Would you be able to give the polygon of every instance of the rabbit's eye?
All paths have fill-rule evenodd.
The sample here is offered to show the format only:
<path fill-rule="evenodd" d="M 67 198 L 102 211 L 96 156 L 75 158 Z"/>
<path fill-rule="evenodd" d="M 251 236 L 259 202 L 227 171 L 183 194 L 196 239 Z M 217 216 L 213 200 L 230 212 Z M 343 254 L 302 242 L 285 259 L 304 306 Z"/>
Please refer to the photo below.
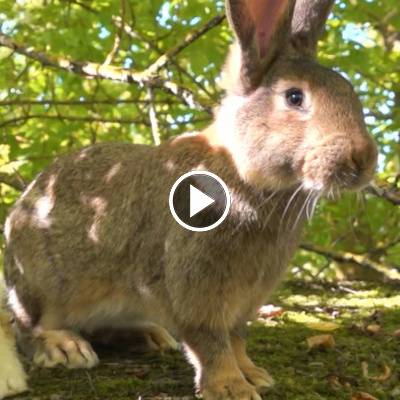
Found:
<path fill-rule="evenodd" d="M 287 90 L 285 94 L 286 100 L 288 106 L 293 107 L 300 108 L 303 104 L 304 96 L 303 91 L 297 88 L 292 88 L 288 90 Z"/>

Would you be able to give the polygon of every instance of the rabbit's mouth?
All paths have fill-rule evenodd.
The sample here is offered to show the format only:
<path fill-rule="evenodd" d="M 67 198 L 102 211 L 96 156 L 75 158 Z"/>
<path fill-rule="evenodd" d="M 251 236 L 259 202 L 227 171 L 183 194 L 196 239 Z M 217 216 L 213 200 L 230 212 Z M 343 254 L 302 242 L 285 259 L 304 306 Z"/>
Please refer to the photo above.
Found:
<path fill-rule="evenodd" d="M 352 165 L 334 165 L 328 166 L 321 160 L 319 160 L 317 168 L 317 162 L 311 163 L 311 167 L 304 164 L 302 176 L 302 185 L 305 191 L 310 191 L 317 192 L 322 196 L 326 196 L 332 198 L 337 198 L 344 191 L 360 191 L 370 183 L 374 175 L 374 167 L 367 168 L 362 168 Z"/>
<path fill-rule="evenodd" d="M 325 196 L 329 198 L 335 199 L 339 198 L 342 192 L 346 191 L 355 192 L 360 191 L 367 186 L 373 180 L 373 173 L 363 171 L 360 173 L 351 169 L 340 169 L 328 175 L 322 179 L 314 180 L 315 179 L 304 178 L 302 184 L 304 190 L 311 192 L 317 193 L 321 196 Z"/>

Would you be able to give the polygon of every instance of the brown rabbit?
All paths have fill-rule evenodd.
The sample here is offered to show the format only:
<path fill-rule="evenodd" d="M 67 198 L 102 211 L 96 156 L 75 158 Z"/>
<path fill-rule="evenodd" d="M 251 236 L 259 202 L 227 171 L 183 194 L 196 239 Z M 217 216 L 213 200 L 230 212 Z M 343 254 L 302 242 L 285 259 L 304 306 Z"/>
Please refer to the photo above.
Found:
<path fill-rule="evenodd" d="M 245 339 L 246 322 L 251 319 L 279 281 L 296 247 L 302 224 L 320 196 L 334 190 L 360 188 L 371 180 L 376 164 L 377 150 L 365 127 L 361 105 L 351 85 L 340 75 L 319 65 L 315 59 L 317 43 L 333 0 L 227 0 L 226 9 L 236 39 L 225 69 L 226 96 L 216 113 L 215 123 L 201 133 L 180 136 L 155 147 L 120 143 L 95 145 L 58 160 L 36 178 L 12 210 L 5 226 L 7 245 L 5 268 L 10 304 L 18 322 L 22 345 L 33 345 L 33 361 L 47 368 L 60 364 L 70 368 L 90 368 L 98 363 L 97 356 L 84 336 L 103 329 L 131 329 L 141 333 L 157 347 L 176 347 L 175 337 L 182 341 L 196 370 L 196 383 L 206 400 L 231 399 L 237 400 L 260 399 L 258 390 L 274 384 L 268 372 L 255 366 L 246 354 Z M 220 176 L 229 187 L 232 203 L 228 217 L 219 227 L 207 232 L 191 232 L 180 226 L 173 218 L 167 205 L 170 188 L 182 174 L 193 170 L 208 170 Z"/>

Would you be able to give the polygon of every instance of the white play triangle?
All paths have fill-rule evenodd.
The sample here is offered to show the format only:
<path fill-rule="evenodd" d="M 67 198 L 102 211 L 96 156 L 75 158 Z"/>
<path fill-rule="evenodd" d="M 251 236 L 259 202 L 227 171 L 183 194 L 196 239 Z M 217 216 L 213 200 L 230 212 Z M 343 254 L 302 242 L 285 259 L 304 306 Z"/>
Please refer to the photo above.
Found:
<path fill-rule="evenodd" d="M 210 205 L 216 201 L 195 187 L 191 185 L 190 186 L 190 218 L 192 217 Z"/>

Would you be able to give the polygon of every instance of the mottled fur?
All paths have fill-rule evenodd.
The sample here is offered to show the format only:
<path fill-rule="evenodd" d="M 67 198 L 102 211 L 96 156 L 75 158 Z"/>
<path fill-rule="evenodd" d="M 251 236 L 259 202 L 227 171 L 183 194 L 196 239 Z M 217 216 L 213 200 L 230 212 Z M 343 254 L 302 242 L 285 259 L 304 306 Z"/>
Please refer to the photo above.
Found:
<path fill-rule="evenodd" d="M 42 365 L 49 366 L 60 363 L 71 367 L 69 359 L 74 356 L 74 366 L 92 367 L 97 363 L 89 344 L 76 335 L 112 328 L 140 330 L 174 347 L 174 341 L 161 326 L 183 342 L 196 369 L 196 381 L 206 400 L 231 399 L 261 399 L 255 389 L 272 385 L 272 379 L 265 370 L 256 367 L 247 356 L 243 337 L 247 320 L 251 319 L 279 281 L 296 247 L 311 197 L 338 188 L 359 188 L 370 180 L 376 164 L 376 147 L 366 132 L 360 104 L 349 83 L 337 74 L 318 65 L 310 51 L 319 32 L 308 32 L 313 22 L 320 31 L 332 1 L 324 0 L 315 13 L 306 12 L 316 2 L 297 0 L 294 16 L 297 36 L 303 25 L 312 39 L 293 43 L 290 28 L 294 1 L 232 0 L 227 2 L 229 16 L 238 40 L 226 67 L 226 96 L 216 113 L 215 123 L 203 132 L 179 136 L 157 147 L 122 144 L 100 144 L 59 159 L 39 176 L 14 207 L 6 223 L 7 252 L 5 269 L 11 305 L 22 331 L 32 338 L 33 350 Z M 212 231 L 199 233 L 187 231 L 175 222 L 168 208 L 169 190 L 178 177 L 191 170 L 208 170 L 217 174 L 225 181 L 231 193 L 232 207 L 225 222 Z M 285 101 L 285 92 L 294 86 L 305 92 L 305 104 L 302 110 L 290 108 Z M 54 348 L 61 348 L 68 357 L 53 353 Z M 268 20 L 253 17 L 264 14 Z"/>

